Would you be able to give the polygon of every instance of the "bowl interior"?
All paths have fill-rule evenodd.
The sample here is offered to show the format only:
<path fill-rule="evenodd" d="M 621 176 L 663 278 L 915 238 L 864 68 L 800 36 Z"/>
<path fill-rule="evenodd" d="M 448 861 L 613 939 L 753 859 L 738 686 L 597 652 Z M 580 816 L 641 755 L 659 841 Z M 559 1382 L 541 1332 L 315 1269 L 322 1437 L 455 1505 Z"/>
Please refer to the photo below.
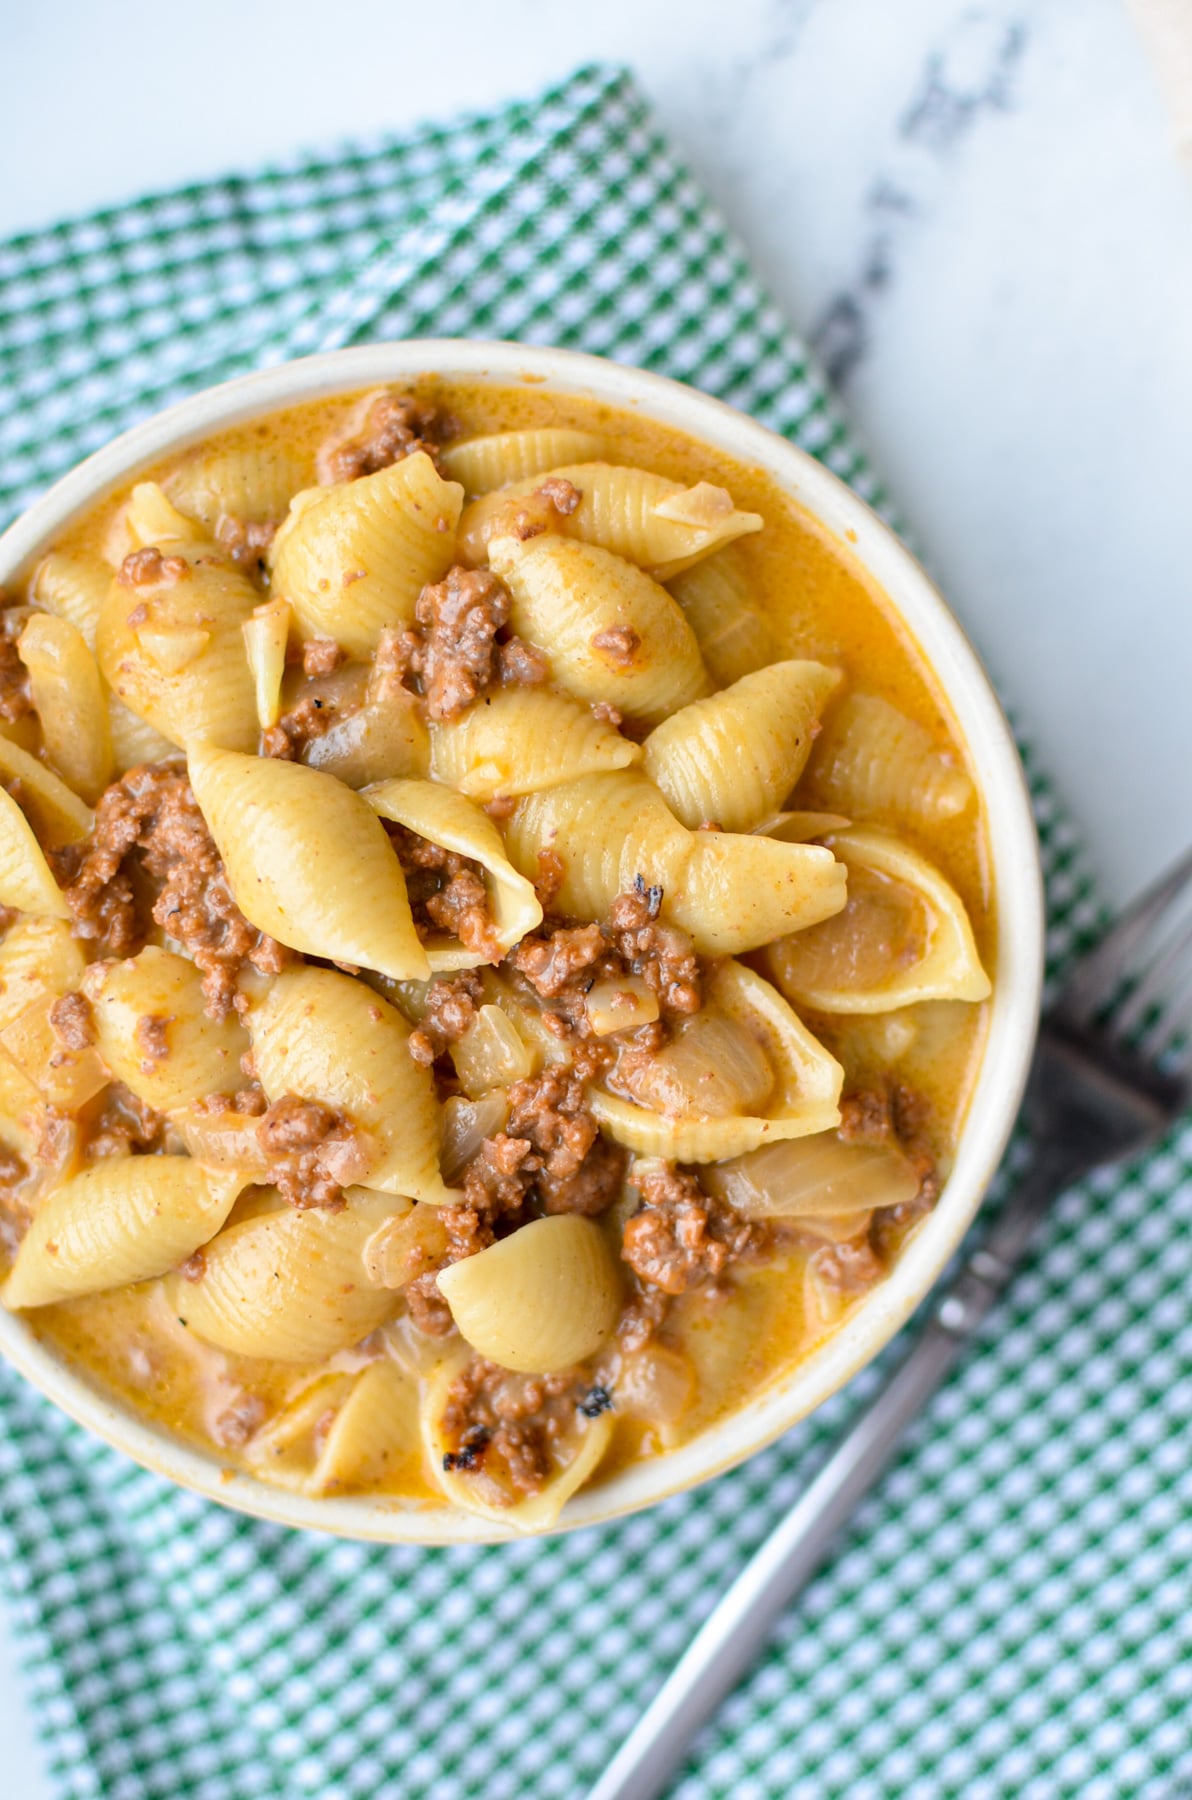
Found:
<path fill-rule="evenodd" d="M 948 698 L 976 772 L 985 810 L 997 907 L 997 970 L 987 1043 L 952 1172 L 937 1205 L 905 1247 L 889 1276 L 862 1302 L 845 1326 L 794 1370 L 737 1412 L 674 1453 L 632 1467 L 569 1502 L 559 1530 L 607 1521 L 689 1487 L 739 1462 L 814 1409 L 878 1353 L 931 1287 L 967 1229 L 1001 1157 L 1017 1110 L 1033 1046 L 1041 987 L 1043 913 L 1037 842 L 1021 766 L 1011 733 L 974 650 L 917 563 L 870 509 L 824 467 L 740 413 L 679 383 L 586 355 L 500 343 L 420 340 L 339 351 L 259 373 L 199 394 L 125 434 L 65 476 L 0 538 L 0 582 L 11 581 L 44 552 L 66 524 L 136 472 L 221 430 L 299 403 L 423 373 L 508 385 L 526 380 L 644 414 L 765 470 L 864 565 L 918 644 Z M 78 1421 L 156 1472 L 219 1501 L 279 1522 L 381 1541 L 437 1543 L 488 1541 L 512 1534 L 481 1518 L 374 1498 L 313 1499 L 271 1487 L 152 1426 L 93 1387 L 36 1339 L 21 1318 L 0 1310 L 0 1349 L 45 1394 Z"/>

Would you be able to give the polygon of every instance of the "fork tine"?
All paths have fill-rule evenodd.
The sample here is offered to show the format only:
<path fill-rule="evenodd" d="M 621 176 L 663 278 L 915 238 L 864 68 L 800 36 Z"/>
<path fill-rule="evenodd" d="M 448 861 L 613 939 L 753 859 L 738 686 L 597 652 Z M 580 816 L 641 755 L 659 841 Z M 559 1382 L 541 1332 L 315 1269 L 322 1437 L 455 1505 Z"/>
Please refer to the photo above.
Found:
<path fill-rule="evenodd" d="M 1192 917 L 1189 917 L 1145 969 L 1135 987 L 1115 1010 L 1110 1024 L 1114 1034 L 1120 1038 L 1128 1038 L 1143 1022 L 1153 1005 L 1172 1002 L 1172 981 L 1183 987 L 1179 980 L 1192 940 Z M 1156 1026 L 1146 1036 L 1152 1036 Z"/>
<path fill-rule="evenodd" d="M 1063 986 L 1057 1010 L 1074 1025 L 1086 1025 L 1101 1008 L 1113 999 L 1135 953 L 1170 906 L 1174 904 L 1183 891 L 1192 885 L 1192 847 L 1174 865 L 1137 899 L 1095 947 L 1076 963 Z"/>
<path fill-rule="evenodd" d="M 1192 962 L 1188 963 L 1173 990 L 1166 995 L 1163 1013 L 1137 1041 L 1137 1053 L 1150 1060 L 1157 1060 L 1170 1050 L 1192 1027 Z M 1175 1061 L 1174 1068 L 1180 1071 L 1192 1057 L 1192 1034 L 1181 1049 Z"/>

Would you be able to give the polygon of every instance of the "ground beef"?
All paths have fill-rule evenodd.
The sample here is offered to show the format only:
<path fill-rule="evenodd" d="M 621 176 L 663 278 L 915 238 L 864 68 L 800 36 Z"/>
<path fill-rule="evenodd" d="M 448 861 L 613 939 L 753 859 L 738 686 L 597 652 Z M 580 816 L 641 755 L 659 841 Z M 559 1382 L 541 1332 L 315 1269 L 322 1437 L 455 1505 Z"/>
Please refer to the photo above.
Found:
<path fill-rule="evenodd" d="M 333 639 L 317 638 L 304 641 L 302 652 L 302 666 L 304 675 L 308 677 L 327 677 L 348 660 L 346 651 Z"/>
<path fill-rule="evenodd" d="M 600 1137 L 597 1123 L 587 1103 L 583 1082 L 573 1070 L 556 1064 L 538 1076 L 512 1084 L 508 1091 L 510 1109 L 505 1131 L 510 1138 L 527 1142 L 532 1150 L 522 1169 L 532 1176 L 532 1190 L 545 1213 L 578 1212 L 592 1217 L 604 1212 L 620 1192 L 627 1156 L 621 1146 Z"/>
<path fill-rule="evenodd" d="M 481 1218 L 517 1212 L 523 1205 L 534 1171 L 527 1166 L 533 1157 L 535 1149 L 529 1140 L 501 1132 L 485 1140 L 463 1174 L 463 1208 Z"/>
<path fill-rule="evenodd" d="M 502 581 L 488 569 L 470 570 L 456 564 L 439 583 L 424 587 L 415 606 L 415 626 L 390 634 L 386 653 L 398 661 L 404 678 L 419 684 L 430 720 L 440 722 L 451 720 L 467 709 L 482 691 L 500 681 L 532 685 L 547 679 L 547 661 L 534 647 L 508 636 L 509 594 Z"/>
<path fill-rule="evenodd" d="M 424 940 L 444 933 L 458 938 L 465 948 L 490 963 L 500 962 L 503 954 L 491 914 L 486 886 L 477 864 L 422 837 L 400 824 L 383 821 L 402 866 L 416 930 Z"/>
<path fill-rule="evenodd" d="M 279 760 L 301 761 L 308 745 L 328 732 L 345 715 L 316 695 L 307 694 L 291 709 L 281 715 L 275 725 L 264 729 L 261 736 L 262 755 Z"/>
<path fill-rule="evenodd" d="M 639 976 L 657 997 L 663 1012 L 689 1015 L 699 1010 L 702 1003 L 702 988 L 699 964 L 690 935 L 676 927 L 656 922 L 663 897 L 661 888 L 647 886 L 639 875 L 634 889 L 615 898 L 610 909 L 611 938 L 626 972 Z"/>
<path fill-rule="evenodd" d="M 572 482 L 562 476 L 552 476 L 544 480 L 535 492 L 548 501 L 556 513 L 562 516 L 569 516 L 575 513 L 582 499 L 582 491 L 576 488 Z"/>
<path fill-rule="evenodd" d="M 731 1209 L 704 1192 L 695 1176 L 667 1164 L 636 1179 L 644 1205 L 623 1227 L 622 1258 L 642 1283 L 676 1296 L 694 1287 L 717 1282 L 731 1263 L 759 1245 L 760 1228 L 740 1218 Z"/>
<path fill-rule="evenodd" d="M 53 1002 L 49 1014 L 49 1023 L 54 1034 L 67 1052 L 82 1052 L 95 1042 L 95 1027 L 90 1003 L 84 994 L 76 991 L 64 995 Z"/>
<path fill-rule="evenodd" d="M 563 886 L 566 876 L 566 867 L 558 853 L 550 847 L 538 849 L 537 860 L 538 873 L 534 884 L 537 897 L 545 912 L 549 910 Z"/>
<path fill-rule="evenodd" d="M 92 1163 L 111 1157 L 158 1153 L 163 1149 L 168 1122 L 120 1082 L 112 1082 L 103 1092 L 97 1108 L 86 1117 L 83 1132 L 82 1151 L 85 1162 Z"/>
<path fill-rule="evenodd" d="M 0 719 L 12 724 L 34 711 L 27 669 L 20 659 L 16 641 L 29 615 L 24 608 L 5 607 L 0 613 Z"/>
<path fill-rule="evenodd" d="M 449 422 L 439 409 L 393 389 L 375 398 L 367 412 L 359 435 L 323 448 L 318 457 L 319 480 L 325 484 L 351 480 L 380 470 L 415 452 L 424 451 L 438 464 L 438 448 L 448 433 Z"/>
<path fill-rule="evenodd" d="M 5 1147 L 0 1147 L 0 1250 L 9 1256 L 14 1255 L 29 1225 L 30 1217 L 22 1189 L 29 1175 L 29 1168 L 19 1155 Z"/>
<path fill-rule="evenodd" d="M 147 1014 L 139 1017 L 134 1030 L 134 1041 L 141 1056 L 141 1073 L 151 1074 L 158 1063 L 169 1055 L 167 1029 L 174 1021 L 173 1016 Z"/>
<path fill-rule="evenodd" d="M 622 670 L 631 666 L 642 642 L 639 632 L 627 626 L 609 627 L 594 635 L 590 641 L 593 648 L 604 653 L 606 659 Z"/>
<path fill-rule="evenodd" d="M 596 979 L 622 980 L 629 975 L 639 976 L 657 997 L 663 1017 L 694 1013 L 702 1003 L 701 971 L 691 938 L 679 928 L 656 922 L 662 898 L 662 888 L 647 887 L 640 879 L 638 887 L 617 897 L 611 906 L 609 924 L 568 925 L 552 921 L 522 940 L 507 961 L 581 1038 L 589 1035 L 585 999 Z M 641 1041 L 644 1049 L 657 1050 L 662 1034 L 655 1032 Z M 552 1014 L 544 1015 L 549 1026 Z"/>
<path fill-rule="evenodd" d="M 929 1107 L 922 1095 L 902 1084 L 890 1082 L 881 1087 L 855 1091 L 842 1098 L 839 1136 L 847 1142 L 898 1147 L 920 1180 L 918 1190 L 913 1199 L 876 1212 L 869 1235 L 871 1253 L 878 1263 L 876 1278 L 894 1257 L 909 1225 L 933 1209 L 940 1193 L 940 1182 L 929 1138 Z M 835 1280 L 835 1264 L 825 1256 L 816 1262 L 823 1277 L 837 1286 L 856 1292 L 855 1285 Z"/>
<path fill-rule="evenodd" d="M 484 1249 L 496 1241 L 491 1219 L 469 1204 L 439 1207 L 435 1217 L 443 1233 L 443 1243 L 437 1255 L 405 1284 L 403 1291 L 411 1321 L 420 1332 L 433 1337 L 446 1336 L 455 1326 L 449 1307 L 437 1285 L 437 1271 Z M 423 1254 L 419 1261 L 425 1265 L 428 1260 Z"/>
<path fill-rule="evenodd" d="M 187 579 L 191 573 L 191 566 L 183 556 L 164 553 L 154 545 L 133 552 L 124 558 L 117 579 L 121 585 L 132 588 L 151 585 L 171 584 Z M 130 614 L 129 625 L 135 622 Z"/>
<path fill-rule="evenodd" d="M 211 1435 L 216 1443 L 226 1448 L 239 1448 L 246 1444 L 262 1423 L 266 1415 L 266 1404 L 260 1396 L 241 1391 L 235 1400 L 220 1412 L 212 1422 Z"/>
<path fill-rule="evenodd" d="M 187 952 L 202 972 L 206 1009 L 215 1020 L 225 1018 L 235 1003 L 237 978 L 246 961 L 263 974 L 274 975 L 295 958 L 293 953 L 249 924 L 233 900 L 221 860 L 182 768 L 171 762 L 135 767 L 110 786 L 98 802 L 91 835 L 65 866 L 65 896 L 78 937 L 98 942 L 104 955 L 121 958 L 136 954 L 146 937 L 137 899 L 137 875 L 155 891 L 151 917 Z"/>
<path fill-rule="evenodd" d="M 577 1411 L 591 1405 L 592 1383 L 574 1370 L 547 1376 L 519 1376 L 477 1356 L 450 1386 L 443 1421 L 446 1438 L 456 1446 L 444 1456 L 445 1469 L 465 1472 L 482 1468 L 520 1497 L 539 1493 L 555 1466 L 551 1448 L 574 1428 Z"/>
<path fill-rule="evenodd" d="M 262 1089 L 254 1081 L 247 1086 L 232 1093 L 213 1093 L 193 1103 L 193 1112 L 200 1114 L 218 1115 L 231 1112 L 247 1116 L 260 1116 L 266 1112 L 268 1103 Z"/>
<path fill-rule="evenodd" d="M 885 1274 L 885 1264 L 867 1237 L 859 1241 L 825 1246 L 813 1252 L 809 1262 L 821 1284 L 833 1291 L 845 1295 L 854 1295 L 867 1291 Z"/>
<path fill-rule="evenodd" d="M 257 1141 L 269 1160 L 268 1175 L 283 1200 L 294 1207 L 343 1210 L 344 1188 L 364 1178 L 370 1157 L 358 1131 L 341 1113 L 321 1103 L 287 1093 L 271 1104 L 262 1116 L 256 1130 Z"/>
<path fill-rule="evenodd" d="M 233 515 L 221 515 L 215 529 L 216 540 L 231 560 L 251 574 L 261 572 L 264 567 L 264 557 L 278 529 L 279 520 L 246 520 Z"/>
<path fill-rule="evenodd" d="M 427 991 L 425 1012 L 419 1025 L 409 1040 L 409 1052 L 416 1062 L 428 1067 L 466 1032 L 473 1021 L 482 998 L 480 978 L 472 971 L 464 971 L 454 976 L 434 979 Z"/>

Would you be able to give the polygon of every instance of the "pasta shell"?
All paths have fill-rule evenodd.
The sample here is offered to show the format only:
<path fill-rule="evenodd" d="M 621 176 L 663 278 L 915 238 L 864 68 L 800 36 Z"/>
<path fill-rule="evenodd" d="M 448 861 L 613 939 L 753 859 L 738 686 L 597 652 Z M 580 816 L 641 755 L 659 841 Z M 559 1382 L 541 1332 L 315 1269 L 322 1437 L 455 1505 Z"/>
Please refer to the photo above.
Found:
<path fill-rule="evenodd" d="M 209 535 L 194 517 L 174 504 L 160 484 L 153 480 L 134 485 L 125 510 L 125 527 L 132 549 L 167 545 L 172 552 L 180 546 L 210 545 Z"/>
<path fill-rule="evenodd" d="M 925 1000 L 984 1000 L 992 987 L 982 967 L 962 900 L 941 874 L 919 853 L 887 833 L 860 828 L 833 835 L 830 847 L 848 868 L 849 904 L 836 919 L 773 944 L 766 954 L 775 981 L 797 1003 L 828 1013 L 880 1013 Z"/>
<path fill-rule="evenodd" d="M 719 1117 L 672 1117 L 638 1106 L 599 1086 L 588 1089 L 590 1108 L 607 1133 L 640 1156 L 701 1163 L 739 1155 L 766 1143 L 822 1132 L 838 1124 L 843 1069 L 807 1029 L 775 988 L 743 964 L 728 960 L 715 971 L 706 987 L 705 1008 L 720 1012 L 752 1037 L 771 1068 L 774 1084 L 759 1111 Z"/>
<path fill-rule="evenodd" d="M 222 519 L 229 517 L 251 522 L 264 522 L 282 518 L 293 495 L 310 484 L 314 477 L 313 460 L 281 444 L 272 445 L 196 451 L 164 481 L 164 490 L 176 506 L 214 532 Z"/>
<path fill-rule="evenodd" d="M 420 1411 L 423 1444 L 427 1462 L 447 1499 L 456 1506 L 515 1531 L 544 1532 L 556 1523 L 567 1500 L 591 1477 L 607 1451 L 613 1435 L 613 1417 L 607 1411 L 590 1420 L 577 1410 L 573 1430 L 554 1440 L 549 1449 L 556 1465 L 540 1493 L 520 1500 L 484 1469 L 459 1470 L 451 1454 L 459 1449 L 446 1432 L 445 1419 L 452 1385 L 470 1360 L 465 1352 L 444 1360 L 427 1378 Z"/>
<path fill-rule="evenodd" d="M 368 656 L 385 628 L 410 622 L 421 587 L 442 577 L 451 563 L 463 495 L 460 484 L 442 480 L 426 452 L 417 452 L 371 475 L 324 489 L 309 490 L 297 496 L 272 546 L 270 561 L 274 593 L 290 601 L 304 636 L 332 637 L 355 655 Z"/>
<path fill-rule="evenodd" d="M 21 917 L 11 925 L 0 943 L 0 1030 L 22 1014 L 31 1002 L 47 994 L 58 997 L 79 987 L 86 969 L 85 957 L 67 922 L 58 916 Z"/>
<path fill-rule="evenodd" d="M 737 537 L 761 530 L 762 516 L 736 510 L 727 491 L 704 481 L 690 487 L 637 467 L 593 461 L 559 466 L 469 504 L 460 521 L 460 550 L 466 561 L 481 562 L 492 539 L 517 532 L 523 515 L 548 531 L 596 545 L 664 580 Z M 535 490 L 547 479 L 570 482 L 580 497 L 573 511 L 564 514 Z"/>
<path fill-rule="evenodd" d="M 18 640 L 18 653 L 28 672 L 33 703 L 41 721 L 45 750 L 49 759 L 71 789 L 93 803 L 111 780 L 113 764 L 107 699 L 95 659 L 78 629 L 66 620 L 46 613 L 33 613 Z"/>
<path fill-rule="evenodd" d="M 689 932 L 702 954 L 737 954 L 831 916 L 845 904 L 845 871 L 828 849 L 722 832 L 692 832 L 675 819 L 659 792 L 643 774 L 629 770 L 592 776 L 519 800 L 505 830 L 511 862 L 530 878 L 540 873 L 539 852 L 552 853 L 564 870 L 556 902 L 559 912 L 582 919 L 604 919 L 617 895 L 634 887 L 636 880 L 663 888 L 662 915 Z"/>
<path fill-rule="evenodd" d="M 70 916 L 66 901 L 52 874 L 35 835 L 19 806 L 4 789 L 0 787 L 0 904 L 23 913 L 42 915 L 65 920 Z"/>
<path fill-rule="evenodd" d="M 784 842 L 801 843 L 821 839 L 835 832 L 848 829 L 852 821 L 844 815 L 809 811 L 778 811 L 759 821 L 752 829 L 756 835 L 772 837 Z"/>
<path fill-rule="evenodd" d="M 437 779 L 480 801 L 532 793 L 597 771 L 629 767 L 641 762 L 642 750 L 584 706 L 565 695 L 543 688 L 509 687 L 486 694 L 455 720 L 431 727 L 431 774 Z"/>
<path fill-rule="evenodd" d="M 54 551 L 45 556 L 34 571 L 29 590 L 31 600 L 48 613 L 69 623 L 79 632 L 88 648 L 94 652 L 99 615 L 111 582 L 111 569 L 98 557 Z"/>
<path fill-rule="evenodd" d="M 603 455 L 603 441 L 593 434 L 565 427 L 544 427 L 493 433 L 452 444 L 440 453 L 440 464 L 449 478 L 462 484 L 468 495 L 479 495 L 539 475 L 562 464 L 588 461 Z"/>
<path fill-rule="evenodd" d="M 250 618 L 260 596 L 245 576 L 210 545 L 166 541 L 170 557 L 186 562 L 188 574 L 129 585 L 114 580 L 101 609 L 95 646 L 102 674 L 118 699 L 180 749 L 199 739 L 246 752 L 256 749 L 257 725 L 253 679 L 245 653 L 242 625 Z"/>
<path fill-rule="evenodd" d="M 366 1240 L 398 1205 L 392 1197 L 352 1187 L 342 1210 L 278 1208 L 231 1226 L 205 1247 L 202 1273 L 196 1281 L 173 1275 L 167 1283 L 170 1302 L 178 1317 L 200 1340 L 232 1353 L 309 1366 L 355 1344 L 394 1315 L 399 1303 L 396 1296 L 367 1282 L 361 1255 Z"/>
<path fill-rule="evenodd" d="M 93 822 L 93 812 L 68 786 L 43 763 L 13 742 L 0 736 L 0 782 L 19 785 L 21 808 L 28 816 L 39 840 L 54 848 L 79 841 L 89 835 Z"/>
<path fill-rule="evenodd" d="M 745 676 L 730 687 L 680 710 L 654 729 L 644 747 L 644 770 L 662 791 L 676 815 L 693 830 L 705 821 L 715 821 L 724 831 L 748 832 L 776 809 L 795 786 L 809 755 L 821 711 L 841 680 L 839 672 L 819 663 L 793 660 L 776 663 Z"/>
<path fill-rule="evenodd" d="M 35 1307 L 163 1275 L 218 1233 L 245 1181 L 238 1173 L 209 1171 L 187 1157 L 162 1155 L 104 1160 L 76 1175 L 42 1200 L 0 1296 L 12 1311 Z"/>
<path fill-rule="evenodd" d="M 386 1356 L 368 1366 L 357 1378 L 328 1432 L 306 1490 L 314 1494 L 361 1492 L 420 1484 L 422 1461 L 417 1383 Z"/>
<path fill-rule="evenodd" d="M 327 1414 L 336 1415 L 351 1393 L 356 1376 L 345 1369 L 321 1373 L 286 1399 L 285 1404 L 251 1436 L 243 1451 L 246 1462 L 269 1482 L 296 1490 L 304 1490 L 318 1460 L 320 1443 L 325 1439 Z"/>
<path fill-rule="evenodd" d="M 344 1113 L 376 1141 L 378 1157 L 367 1173 L 369 1187 L 441 1205 L 454 1197 L 440 1175 L 441 1118 L 430 1071 L 413 1060 L 407 1048 L 411 1029 L 399 1013 L 364 984 L 335 971 L 307 967 L 283 971 L 250 1014 L 249 1024 L 258 1078 L 271 1102 L 288 1093 L 320 1101 Z"/>
<path fill-rule="evenodd" d="M 717 685 L 727 685 L 777 660 L 783 652 L 771 620 L 754 599 L 759 586 L 742 550 L 728 545 L 668 581 L 669 589 L 679 604 L 698 641 L 705 664 Z"/>
<path fill-rule="evenodd" d="M 177 748 L 150 724 L 139 717 L 109 692 L 107 698 L 110 739 L 112 746 L 114 771 L 117 776 L 135 767 L 167 760 L 177 755 Z"/>
<path fill-rule="evenodd" d="M 450 788 L 431 781 L 396 780 L 367 789 L 362 796 L 377 814 L 409 828 L 427 841 L 476 862 L 483 871 L 493 925 L 495 954 L 485 956 L 464 947 L 457 938 L 427 945 L 426 952 L 432 972 L 474 968 L 485 961 L 497 961 L 542 921 L 543 912 L 532 883 L 513 868 L 498 830 L 478 806 Z"/>
<path fill-rule="evenodd" d="M 554 678 L 581 701 L 609 703 L 623 714 L 653 724 L 711 690 L 694 635 L 670 594 L 640 569 L 599 547 L 547 534 L 523 542 L 505 536 L 489 544 L 490 565 L 505 581 L 512 595 L 511 620 L 515 632 L 547 653 Z"/>
<path fill-rule="evenodd" d="M 63 1113 L 74 1113 L 105 1086 L 108 1076 L 95 1048 L 89 1045 L 79 1049 L 67 1048 L 54 1030 L 50 1015 L 57 999 L 53 993 L 45 992 L 0 1031 L 0 1046 L 34 1084 L 48 1104 Z"/>
<path fill-rule="evenodd" d="M 820 801 L 857 819 L 888 819 L 928 826 L 961 815 L 973 804 L 974 790 L 970 777 L 939 749 L 925 729 L 878 696 L 854 693 L 847 696 L 834 711 L 816 747 L 807 772 L 807 789 Z"/>
<path fill-rule="evenodd" d="M 252 924 L 295 950 L 348 964 L 372 968 L 398 979 L 425 976 L 431 968 L 414 928 L 400 864 L 373 810 L 357 795 L 330 775 L 296 764 L 195 745 L 189 756 L 190 783 L 221 855 L 236 903 Z"/>
<path fill-rule="evenodd" d="M 112 1074 L 155 1110 L 166 1112 L 218 1092 L 229 1093 L 246 1086 L 240 1059 L 249 1048 L 249 1036 L 234 1014 L 217 1023 L 205 1012 L 201 973 L 187 958 L 150 945 L 132 959 L 94 964 L 83 982 L 92 1004 L 98 1049 Z M 158 1037 L 164 1044 L 164 1055 L 154 1054 L 152 1038 L 147 1045 L 141 1021 L 159 1021 Z"/>
<path fill-rule="evenodd" d="M 436 1280 L 461 1334 L 478 1353 L 503 1367 L 522 1372 L 544 1374 L 567 1368 L 595 1354 L 612 1334 L 620 1309 L 620 1284 L 616 1262 L 602 1231 L 593 1221 L 573 1213 L 538 1218 L 476 1254 L 442 1269 Z"/>

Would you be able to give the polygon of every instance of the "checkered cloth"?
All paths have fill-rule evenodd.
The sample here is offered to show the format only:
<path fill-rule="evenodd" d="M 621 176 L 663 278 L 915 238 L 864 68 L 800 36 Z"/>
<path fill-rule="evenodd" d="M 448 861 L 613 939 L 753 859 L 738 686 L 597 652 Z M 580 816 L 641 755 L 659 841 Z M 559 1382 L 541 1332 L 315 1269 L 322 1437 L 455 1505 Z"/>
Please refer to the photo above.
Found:
<path fill-rule="evenodd" d="M 700 1490 L 621 1524 L 543 1542 L 452 1550 L 360 1547 L 247 1521 L 168 1486 L 76 1429 L 11 1374 L 0 1378 L 3 1569 L 58 1796 L 75 1800 L 466 1800 L 579 1800 L 732 1576 L 789 1505 L 881 1372 L 873 1369 L 774 1449 Z M 673 1793 L 685 1800 L 930 1800 L 1150 1800 L 1177 1794 L 1192 1751 L 1192 1439 L 1192 1131 L 1135 1166 L 1070 1191 L 984 1340 L 911 1436 L 900 1461 L 756 1670 L 702 1739 Z M 150 199 L 0 245 L 0 511 L 14 511 L 83 454 L 166 402 L 217 380 L 296 354 L 373 338 L 472 334 L 578 346 L 683 378 L 757 415 L 874 497 L 870 475 L 800 348 L 623 73 L 590 68 L 534 101 L 413 135 Z M 1057 966 L 1095 914 L 1071 834 L 1045 786 L 1035 782 Z"/>

